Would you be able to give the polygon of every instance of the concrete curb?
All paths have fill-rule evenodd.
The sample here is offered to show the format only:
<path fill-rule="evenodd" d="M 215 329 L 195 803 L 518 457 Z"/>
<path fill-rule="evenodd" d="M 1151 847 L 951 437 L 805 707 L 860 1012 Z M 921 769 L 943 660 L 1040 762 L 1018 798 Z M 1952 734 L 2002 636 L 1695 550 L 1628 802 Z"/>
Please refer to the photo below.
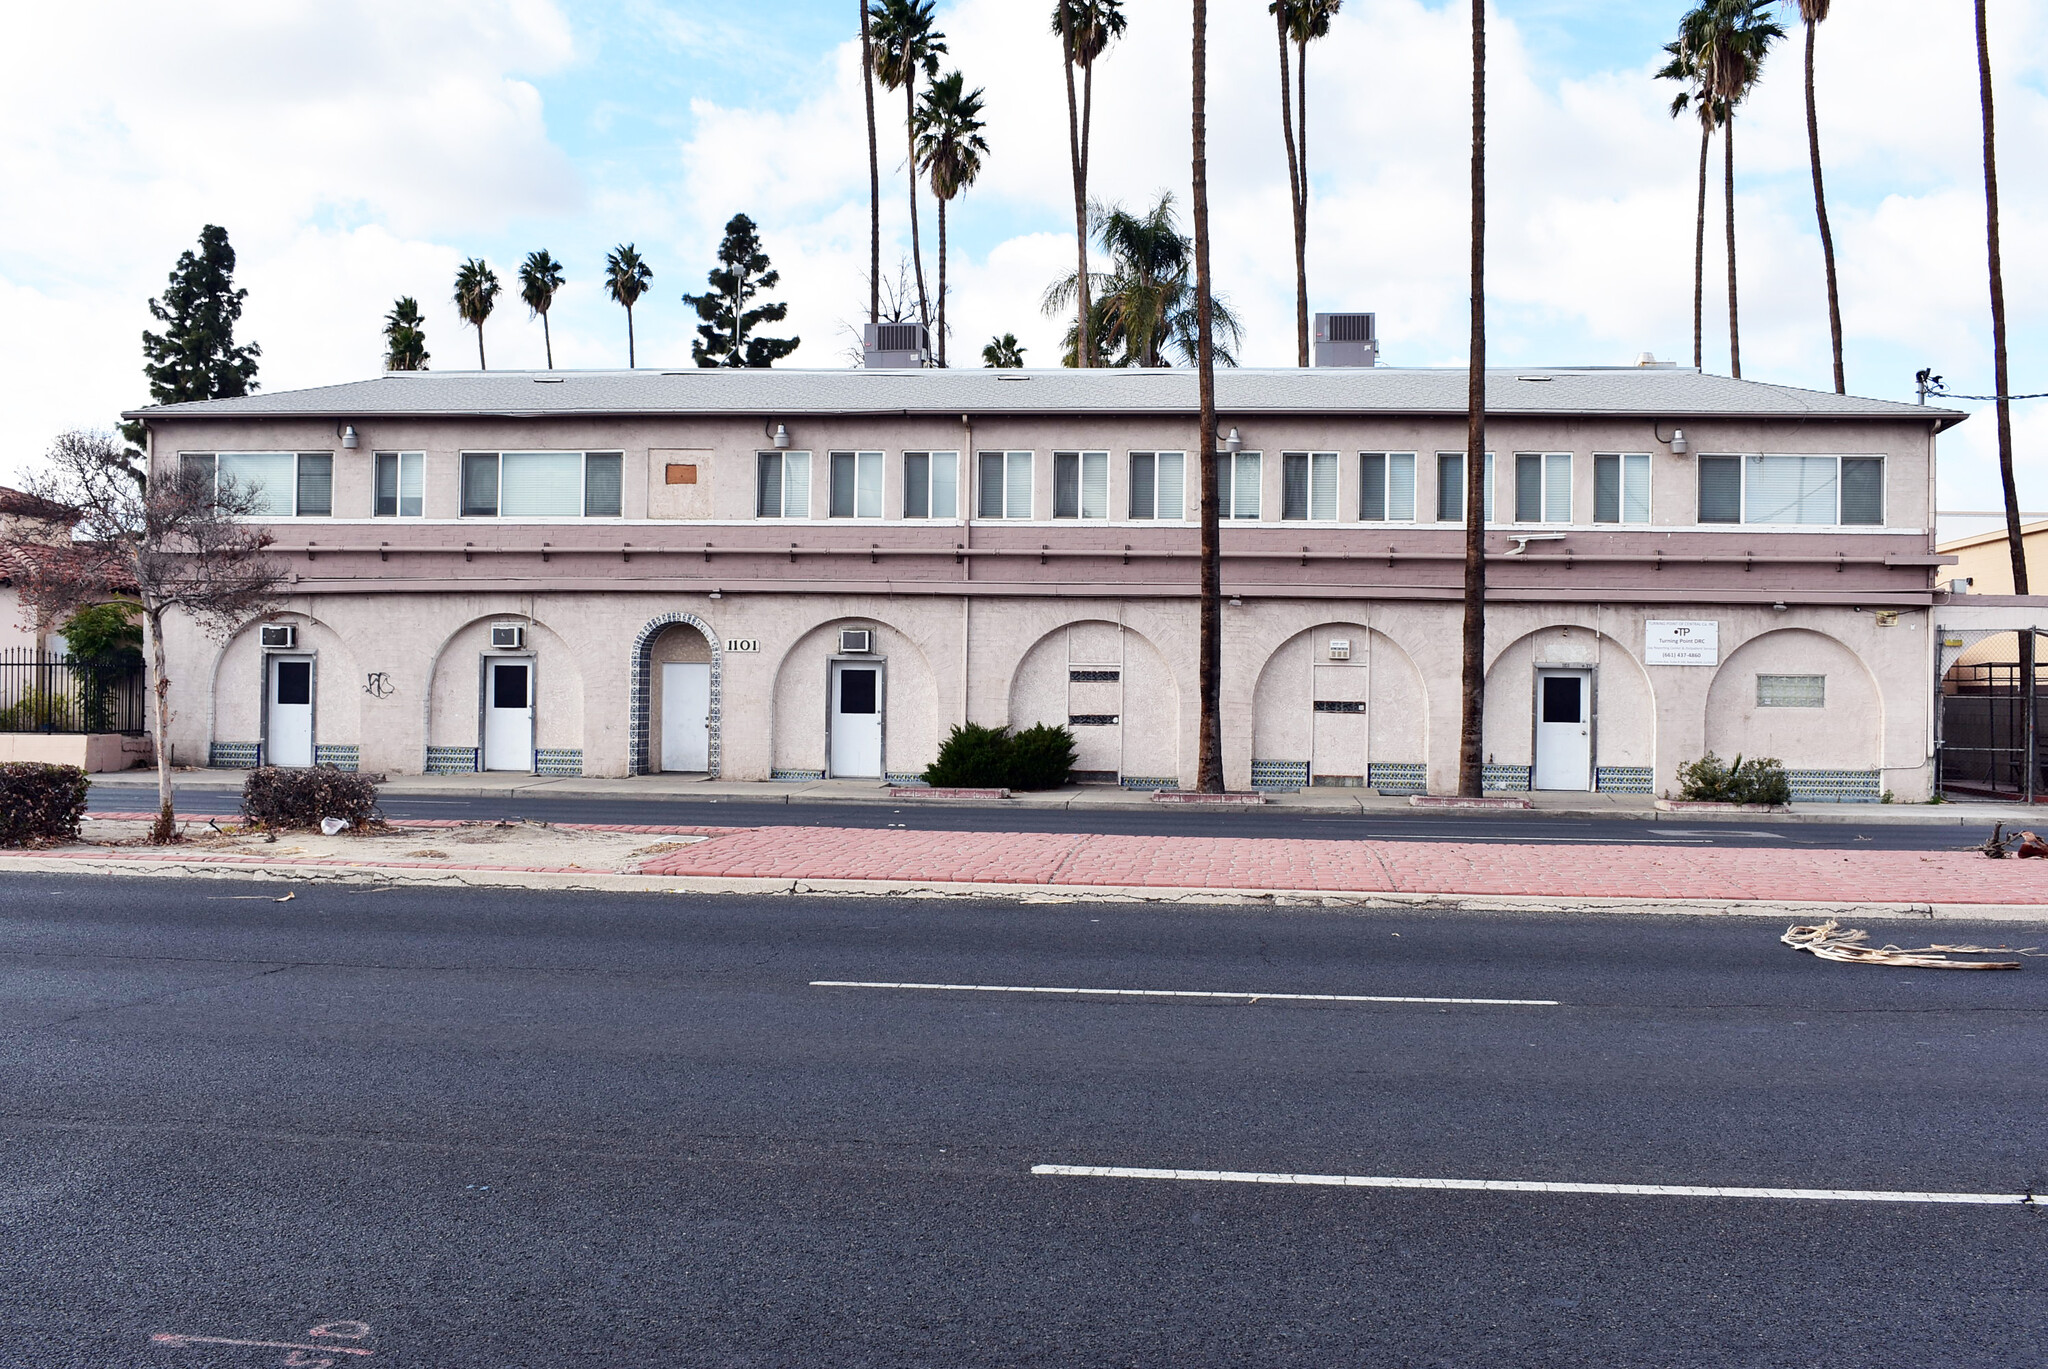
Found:
<path fill-rule="evenodd" d="M 145 876 L 439 888 L 504 888 L 562 892 L 623 892 L 681 894 L 782 894 L 814 896 L 1005 900 L 1026 904 L 1138 903 L 1201 906 L 1315 907 L 1367 911 L 1747 917 L 1794 922 L 1839 918 L 2048 924 L 2048 905 L 1949 904 L 1824 901 L 1818 902 L 1675 899 L 1574 898 L 1469 894 L 1022 884 L 636 875 L 572 871 L 462 870 L 368 865 L 218 864 L 201 861 L 156 861 L 0 856 L 0 872 Z"/>

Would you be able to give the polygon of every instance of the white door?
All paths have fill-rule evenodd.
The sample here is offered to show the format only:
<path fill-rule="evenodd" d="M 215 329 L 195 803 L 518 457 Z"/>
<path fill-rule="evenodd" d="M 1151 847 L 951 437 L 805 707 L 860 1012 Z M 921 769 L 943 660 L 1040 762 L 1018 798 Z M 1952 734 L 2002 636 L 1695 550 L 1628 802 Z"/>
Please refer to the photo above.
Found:
<path fill-rule="evenodd" d="M 267 694 L 266 765 L 286 767 L 311 767 L 314 762 L 313 699 L 313 661 L 311 657 L 273 656 L 269 658 L 269 681 Z"/>
<path fill-rule="evenodd" d="M 1537 716 L 1533 788 L 1540 790 L 1586 791 L 1591 789 L 1592 742 L 1590 734 L 1592 706 L 1591 673 L 1579 671 L 1539 671 L 1537 679 Z"/>
<path fill-rule="evenodd" d="M 532 772 L 534 765 L 533 744 L 534 728 L 533 660 L 493 658 L 486 660 L 484 746 L 484 770 Z"/>
<path fill-rule="evenodd" d="M 829 774 L 834 777 L 880 778 L 882 774 L 882 670 L 879 663 L 834 662 L 831 666 L 830 686 L 831 694 Z"/>
<path fill-rule="evenodd" d="M 708 771 L 709 740 L 710 664 L 668 663 L 662 666 L 662 706 L 661 767 L 664 771 L 694 773 Z"/>
<path fill-rule="evenodd" d="M 1363 785 L 1368 771 L 1367 669 L 1361 665 L 1317 665 L 1313 667 L 1312 780 Z"/>

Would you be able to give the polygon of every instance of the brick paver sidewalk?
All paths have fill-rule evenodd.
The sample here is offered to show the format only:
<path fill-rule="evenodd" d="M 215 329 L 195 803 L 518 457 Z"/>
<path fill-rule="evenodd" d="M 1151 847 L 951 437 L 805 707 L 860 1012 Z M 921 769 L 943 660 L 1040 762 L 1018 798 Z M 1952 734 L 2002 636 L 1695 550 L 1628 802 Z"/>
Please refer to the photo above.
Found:
<path fill-rule="evenodd" d="M 646 873 L 693 876 L 1040 885 L 1467 894 L 1503 896 L 2048 905 L 2048 862 L 1992 861 L 1970 852 L 1773 850 L 1742 848 L 1438 843 L 766 827 L 734 830 L 647 863 Z"/>

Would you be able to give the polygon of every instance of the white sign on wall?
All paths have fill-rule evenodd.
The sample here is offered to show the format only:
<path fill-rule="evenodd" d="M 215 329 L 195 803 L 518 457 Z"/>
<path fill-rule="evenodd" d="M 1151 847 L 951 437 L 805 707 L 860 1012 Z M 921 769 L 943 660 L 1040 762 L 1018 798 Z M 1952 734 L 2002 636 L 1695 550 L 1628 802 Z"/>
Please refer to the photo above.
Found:
<path fill-rule="evenodd" d="M 1718 666 L 1718 621 L 1648 621 L 1646 625 L 1645 663 L 1655 665 Z"/>

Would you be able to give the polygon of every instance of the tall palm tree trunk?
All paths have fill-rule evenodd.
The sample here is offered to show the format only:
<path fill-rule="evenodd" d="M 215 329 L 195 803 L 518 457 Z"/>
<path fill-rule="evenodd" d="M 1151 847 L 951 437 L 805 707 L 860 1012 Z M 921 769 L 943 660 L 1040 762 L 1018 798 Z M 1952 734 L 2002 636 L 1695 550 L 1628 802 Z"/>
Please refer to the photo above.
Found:
<path fill-rule="evenodd" d="M 1206 162 L 1206 34 L 1207 0 L 1193 0 L 1192 189 L 1196 265 L 1197 361 L 1200 417 L 1194 456 L 1199 463 L 1201 568 L 1200 580 L 1198 679 L 1199 700 L 1197 790 L 1220 793 L 1225 788 L 1220 714 L 1222 603 L 1220 576 L 1220 512 L 1216 447 L 1216 414 L 1208 185 Z"/>
<path fill-rule="evenodd" d="M 1475 798 L 1484 792 L 1485 595 L 1486 587 L 1485 546 L 1486 355 L 1484 275 L 1485 219 L 1485 0 L 1473 0 L 1473 124 L 1471 170 L 1471 331 L 1468 367 L 1468 431 L 1465 470 L 1466 531 L 1461 676 L 1461 721 L 1458 793 Z"/>
<path fill-rule="evenodd" d="M 1301 197 L 1302 173 L 1293 114 L 1294 80 L 1290 73 L 1287 12 L 1283 9 L 1275 14 L 1281 85 L 1280 103 L 1287 160 L 1288 180 L 1297 272 L 1297 366 L 1306 368 L 1309 363 L 1309 345 L 1303 265 L 1304 209 Z"/>
<path fill-rule="evenodd" d="M 936 195 L 938 217 L 938 243 L 937 366 L 942 369 L 947 368 L 947 338 L 946 315 L 947 273 L 947 199 Z"/>
<path fill-rule="evenodd" d="M 1071 10 L 1066 0 L 1060 0 L 1061 44 L 1069 129 L 1070 152 L 1077 237 L 1077 367 L 1089 367 L 1094 363 L 1091 333 L 1091 309 L 1088 268 L 1085 166 L 1074 76 L 1076 56 Z"/>
<path fill-rule="evenodd" d="M 1704 295 L 1704 259 L 1706 228 L 1706 213 L 1711 134 L 1711 127 L 1703 122 L 1702 127 L 1697 207 L 1695 257 L 1695 281 L 1693 323 L 1694 365 L 1697 370 L 1704 370 L 1703 333 Z"/>
<path fill-rule="evenodd" d="M 1731 375 L 1738 380 L 1742 376 L 1739 347 L 1739 298 L 1737 278 L 1736 213 L 1733 140 L 1734 112 L 1732 103 L 1724 121 L 1725 184 L 1724 188 L 1727 254 L 1727 276 L 1731 363 Z"/>
<path fill-rule="evenodd" d="M 1306 98 L 1307 86 L 1307 39 L 1297 42 L 1296 82 L 1298 106 L 1296 124 L 1299 149 L 1295 257 L 1297 293 L 1298 364 L 1304 368 L 1310 366 L 1309 345 L 1309 306 L 1306 271 L 1306 247 L 1310 188 L 1309 181 L 1308 121 Z"/>
<path fill-rule="evenodd" d="M 1846 394 L 1842 323 L 1839 299 L 1836 257 L 1826 205 L 1815 93 L 1815 51 L 1818 23 L 1809 22 L 1806 26 L 1806 37 L 1804 74 L 1808 139 L 1819 235 L 1823 249 L 1836 393 Z"/>
<path fill-rule="evenodd" d="M 626 305 L 626 311 L 628 320 L 629 336 L 629 369 L 636 369 L 636 355 L 633 316 L 633 310 L 631 305 Z"/>
<path fill-rule="evenodd" d="M 551 339 L 551 331 L 547 312 L 543 311 L 541 315 L 543 322 L 547 369 L 553 370 Z"/>
<path fill-rule="evenodd" d="M 915 143 L 915 105 L 914 96 L 915 72 L 905 84 L 906 98 L 906 129 L 908 152 L 910 221 L 912 242 L 912 254 L 919 299 L 920 323 L 929 332 L 932 322 L 925 274 L 922 261 L 919 216 L 917 205 L 917 161 Z"/>
<path fill-rule="evenodd" d="M 869 324 L 878 324 L 880 295 L 880 184 L 872 57 L 871 27 L 868 0 L 858 0 L 861 15 L 862 75 L 865 103 L 870 175 L 871 235 L 870 266 L 870 301 Z"/>
<path fill-rule="evenodd" d="M 2007 338 L 1996 170 L 1994 103 L 1985 0 L 1976 0 L 1975 9 L 1983 135 L 1983 159 L 1986 190 L 1988 270 L 1993 332 L 1997 435 L 2001 478 L 2004 495 L 2007 531 L 2015 594 L 2027 595 L 2029 588 L 2016 485 L 2010 403 Z M 2033 634 L 2021 633 L 2021 640 L 2031 657 Z"/>
<path fill-rule="evenodd" d="M 483 324 L 479 321 L 476 325 L 479 354 L 479 370 L 487 370 L 484 342 Z"/>

